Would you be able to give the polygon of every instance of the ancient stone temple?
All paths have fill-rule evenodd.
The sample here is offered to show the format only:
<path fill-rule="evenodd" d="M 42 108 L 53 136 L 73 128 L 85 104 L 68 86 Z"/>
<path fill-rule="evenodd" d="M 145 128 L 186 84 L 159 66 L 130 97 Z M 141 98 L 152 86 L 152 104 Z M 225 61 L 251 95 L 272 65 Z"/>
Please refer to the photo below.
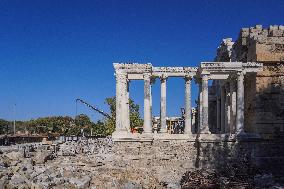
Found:
<path fill-rule="evenodd" d="M 155 67 L 151 64 L 127 63 L 114 63 L 116 79 L 116 122 L 116 129 L 113 135 L 113 140 L 128 140 L 179 139 L 195 139 L 198 133 L 202 138 L 213 139 L 235 138 L 240 136 L 245 137 L 270 137 L 275 133 L 283 132 L 284 128 L 284 92 L 283 88 L 284 84 L 284 71 L 283 67 L 284 53 L 283 49 L 284 41 L 284 30 L 282 26 L 270 26 L 269 29 L 264 29 L 259 24 L 255 27 L 242 29 L 239 37 L 234 43 L 231 38 L 224 39 L 218 48 L 215 62 L 201 62 L 198 67 Z M 167 80 L 173 77 L 184 77 L 185 85 L 184 113 L 182 119 L 184 127 L 182 131 L 178 134 L 170 134 L 168 121 L 172 118 L 167 117 L 166 96 Z M 132 80 L 144 80 L 144 118 L 143 133 L 130 133 L 129 108 L 129 82 Z M 157 122 L 153 121 L 152 112 L 152 100 L 151 87 L 159 78 L 161 87 L 160 117 L 156 118 Z M 199 95 L 197 107 L 192 107 L 191 102 L 191 82 L 194 81 L 199 85 Z M 211 86 L 208 85 L 208 79 L 213 81 Z M 192 108 L 196 109 L 193 113 Z"/>
<path fill-rule="evenodd" d="M 241 29 L 240 34 L 235 43 L 230 37 L 223 40 L 217 50 L 217 54 L 213 62 L 202 62 L 196 67 L 156 67 L 151 64 L 129 63 L 114 63 L 116 82 L 116 129 L 111 137 L 125 159 L 135 162 L 142 162 L 143 166 L 150 164 L 160 168 L 165 161 L 169 165 L 169 170 L 175 170 L 178 175 L 186 169 L 207 168 L 219 169 L 233 162 L 241 166 L 244 161 L 273 173 L 282 175 L 280 170 L 284 169 L 283 164 L 284 157 L 282 147 L 284 143 L 284 52 L 283 48 L 284 42 L 284 26 L 270 26 L 267 30 L 258 25 L 254 27 Z M 144 124 L 142 133 L 132 133 L 130 128 L 129 111 L 129 85 L 131 80 L 144 80 Z M 168 117 L 166 103 L 167 97 L 167 81 L 173 77 L 184 77 L 184 90 L 185 96 L 182 117 Z M 161 87 L 160 117 L 152 117 L 152 100 L 151 87 L 160 83 Z M 196 107 L 191 104 L 191 85 L 193 81 L 198 85 L 199 91 Z M 182 122 L 183 128 L 178 132 L 172 132 L 171 122 Z M 161 82 L 153 82 L 158 79 Z M 280 167 L 274 170 L 273 167 Z"/>
<path fill-rule="evenodd" d="M 244 75 L 251 73 L 255 73 L 262 70 L 262 63 L 246 62 L 202 62 L 199 67 L 154 67 L 150 64 L 132 64 L 114 63 L 116 78 L 116 130 L 112 137 L 116 140 L 137 139 L 137 140 L 166 139 L 195 139 L 197 133 L 208 135 L 208 138 L 218 138 L 227 137 L 226 134 L 232 135 L 236 134 L 245 134 L 244 127 Z M 179 134 L 168 134 L 166 96 L 167 79 L 171 77 L 183 77 L 185 81 L 185 98 L 184 127 L 183 132 Z M 129 108 L 129 80 L 144 80 L 144 118 L 143 133 L 130 133 Z M 217 123 L 213 126 L 209 128 L 209 91 L 208 80 L 213 80 L 227 87 L 227 92 L 232 94 L 231 98 L 225 95 L 220 98 L 221 103 L 215 106 L 217 114 Z M 160 116 L 159 128 L 157 133 L 153 133 L 152 111 L 152 102 L 151 85 L 155 79 L 161 79 L 161 89 Z M 198 110 L 198 121 L 197 128 L 192 127 L 193 118 L 191 104 L 191 82 L 193 77 L 199 85 L 200 92 Z M 221 94 L 221 92 L 215 91 L 216 94 Z M 232 107 L 231 109 L 227 107 Z"/>

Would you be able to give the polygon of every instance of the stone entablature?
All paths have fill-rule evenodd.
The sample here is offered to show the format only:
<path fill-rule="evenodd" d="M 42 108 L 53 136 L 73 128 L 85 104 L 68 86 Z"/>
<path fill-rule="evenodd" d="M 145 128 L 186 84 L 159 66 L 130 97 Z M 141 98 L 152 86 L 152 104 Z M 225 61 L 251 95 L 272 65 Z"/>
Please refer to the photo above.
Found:
<path fill-rule="evenodd" d="M 242 71 L 251 72 L 257 72 L 262 70 L 262 63 L 250 62 L 243 63 L 241 62 L 201 62 L 200 69 L 201 71 L 214 72 L 223 72 L 221 73 L 228 72 L 238 72 Z"/>
<path fill-rule="evenodd" d="M 170 77 L 191 77 L 195 76 L 198 68 L 196 67 L 153 67 L 152 71 L 152 75 L 155 77 L 159 77 L 163 76 Z"/>
<path fill-rule="evenodd" d="M 245 63 L 239 62 L 202 62 L 199 67 L 153 67 L 150 63 L 144 64 L 114 63 L 116 78 L 116 129 L 112 136 L 114 140 L 136 139 L 140 137 L 149 139 L 158 138 L 165 138 L 160 136 L 153 136 L 154 132 L 159 135 L 168 133 L 167 118 L 166 95 L 166 85 L 168 77 L 183 77 L 185 81 L 185 98 L 184 125 L 183 137 L 179 136 L 176 138 L 190 138 L 195 133 L 206 134 L 212 134 L 209 127 L 208 118 L 208 104 L 209 100 L 208 91 L 208 80 L 224 80 L 220 83 L 225 87 L 227 92 L 233 93 L 231 101 L 227 96 L 222 98 L 223 105 L 226 100 L 226 107 L 235 107 L 233 114 L 237 118 L 228 119 L 229 114 L 228 111 L 233 111 L 229 108 L 218 109 L 221 115 L 220 119 L 226 119 L 227 125 L 223 121 L 219 122 L 219 134 L 244 134 L 244 111 L 244 74 L 251 72 L 257 72 L 262 70 L 262 64 L 250 62 Z M 134 134 L 130 132 L 129 107 L 129 80 L 144 80 L 144 119 L 143 132 L 141 135 L 137 133 Z M 191 81 L 194 76 L 200 87 L 198 111 L 198 128 L 193 128 L 193 116 L 191 106 Z M 156 78 L 161 79 L 161 90 L 160 117 L 153 119 L 152 114 L 152 97 L 151 86 Z M 157 132 L 157 123 L 158 120 L 160 125 L 158 134 Z M 155 132 L 152 125 L 155 124 Z"/>
<path fill-rule="evenodd" d="M 152 64 L 150 63 L 141 64 L 137 63 L 113 63 L 114 67 L 116 71 L 119 71 L 127 73 L 140 73 L 151 72 L 152 70 Z"/>

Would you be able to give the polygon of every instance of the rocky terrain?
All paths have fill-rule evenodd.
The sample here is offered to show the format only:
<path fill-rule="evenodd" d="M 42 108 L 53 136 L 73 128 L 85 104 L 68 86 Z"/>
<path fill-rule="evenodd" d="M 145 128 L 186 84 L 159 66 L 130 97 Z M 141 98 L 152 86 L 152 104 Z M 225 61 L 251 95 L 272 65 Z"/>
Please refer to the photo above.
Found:
<path fill-rule="evenodd" d="M 123 189 L 154 188 L 171 188 L 175 189 L 180 188 L 281 188 L 281 185 L 276 183 L 272 175 L 263 173 L 247 164 L 228 166 L 217 171 L 210 169 L 189 169 L 185 167 L 182 168 L 165 163 L 164 168 L 162 162 L 152 163 L 156 158 L 150 155 L 146 162 L 140 160 L 133 156 L 119 155 L 119 149 L 122 147 L 117 147 L 110 138 L 104 138 L 100 139 L 92 139 L 66 142 L 38 143 L 21 144 L 9 146 L 0 146 L 0 189 L 5 188 L 30 188 L 34 189 L 45 188 L 119 188 Z M 132 153 L 130 149 L 129 154 Z"/>

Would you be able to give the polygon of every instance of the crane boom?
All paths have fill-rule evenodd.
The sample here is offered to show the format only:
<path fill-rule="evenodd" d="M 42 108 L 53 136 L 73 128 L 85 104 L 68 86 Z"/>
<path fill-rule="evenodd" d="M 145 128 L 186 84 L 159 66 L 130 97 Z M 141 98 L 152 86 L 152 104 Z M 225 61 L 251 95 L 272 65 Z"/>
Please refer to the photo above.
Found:
<path fill-rule="evenodd" d="M 110 115 L 101 110 L 99 110 L 99 109 L 94 107 L 81 99 L 77 98 L 76 101 L 77 103 L 78 101 L 81 102 L 83 104 L 84 104 L 88 107 L 101 114 L 106 117 L 111 118 L 109 119 L 113 119 Z"/>

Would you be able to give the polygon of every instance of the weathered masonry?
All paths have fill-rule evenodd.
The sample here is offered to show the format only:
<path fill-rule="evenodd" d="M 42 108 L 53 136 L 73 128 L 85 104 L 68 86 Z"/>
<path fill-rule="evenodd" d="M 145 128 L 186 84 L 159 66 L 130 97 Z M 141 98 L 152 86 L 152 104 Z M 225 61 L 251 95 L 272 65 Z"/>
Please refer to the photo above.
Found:
<path fill-rule="evenodd" d="M 118 153 L 115 157 L 119 157 L 129 165 L 141 166 L 142 170 L 152 169 L 161 176 L 163 182 L 170 182 L 176 175 L 180 178 L 184 172 L 198 168 L 219 169 L 233 163 L 242 165 L 246 160 L 246 164 L 254 165 L 271 173 L 283 177 L 284 161 L 283 145 L 284 141 L 284 35 L 284 26 L 271 26 L 267 28 L 258 25 L 250 28 L 242 28 L 238 37 L 235 42 L 230 38 L 224 39 L 218 48 L 214 62 L 203 62 L 197 67 L 154 67 L 150 64 L 132 64 L 118 63 L 114 64 L 117 90 L 116 97 L 117 102 L 116 129 L 112 136 Z M 144 80 L 144 126 L 142 133 L 134 133 L 130 131 L 128 98 L 129 94 L 128 88 L 129 82 L 134 79 Z M 183 77 L 185 90 L 184 109 L 182 117 L 167 117 L 166 94 L 167 81 L 172 77 Z M 151 106 L 152 108 L 151 87 L 157 79 L 161 79 L 161 113 L 159 117 L 152 117 Z M 199 93 L 197 107 L 191 107 L 191 82 L 196 82 L 199 87 Z M 184 131 L 177 134 L 170 132 L 170 121 L 184 122 Z M 212 79 L 212 84 L 207 81 Z"/>
<path fill-rule="evenodd" d="M 116 82 L 116 129 L 112 136 L 114 140 L 118 141 L 123 140 L 141 140 L 166 139 L 195 139 L 197 133 L 204 139 L 225 139 L 229 136 L 234 138 L 235 134 L 239 135 L 245 135 L 244 128 L 244 75 L 247 73 L 254 73 L 262 70 L 262 63 L 246 62 L 247 63 L 237 62 L 202 62 L 199 67 L 154 67 L 150 64 L 124 63 L 114 63 Z M 171 77 L 183 77 L 185 81 L 185 100 L 184 123 L 184 128 L 182 134 L 168 134 L 167 120 L 166 94 L 167 80 Z M 143 133 L 130 133 L 129 106 L 129 80 L 144 80 L 144 118 Z M 229 87 L 232 94 L 230 99 L 224 95 L 221 98 L 221 104 L 215 109 L 218 113 L 216 127 L 209 127 L 209 115 L 208 110 L 209 101 L 208 80 L 217 80 L 225 86 Z M 156 78 L 161 80 L 161 91 L 160 114 L 159 120 L 158 133 L 153 131 L 152 104 L 152 98 L 151 87 Z M 196 115 L 192 115 L 191 98 L 191 82 L 194 77 L 199 86 L 199 98 L 197 123 L 197 129 L 191 124 L 196 121 L 192 119 Z"/>
<path fill-rule="evenodd" d="M 244 85 L 245 89 L 244 98 L 244 119 L 245 131 L 248 133 L 257 133 L 263 138 L 278 138 L 284 135 L 284 26 L 272 25 L 267 28 L 263 28 L 260 24 L 253 27 L 241 29 L 238 39 L 234 43 L 231 38 L 224 39 L 217 50 L 215 61 L 220 62 L 224 61 L 229 62 L 258 62 L 263 64 L 263 70 L 255 73 L 247 73 L 244 77 Z M 224 130 L 224 125 L 228 124 L 228 119 L 222 120 L 220 118 L 214 107 L 219 104 L 224 94 L 228 100 L 232 95 L 233 99 L 235 94 L 231 94 L 228 85 L 224 85 L 218 81 L 213 83 L 210 88 L 209 117 L 209 122 L 213 128 L 220 127 Z M 230 119 L 234 119 L 234 113 L 230 111 L 230 116 L 226 116 Z M 220 90 L 224 91 L 221 93 L 215 93 Z M 232 110 L 232 107 L 225 106 Z"/>

